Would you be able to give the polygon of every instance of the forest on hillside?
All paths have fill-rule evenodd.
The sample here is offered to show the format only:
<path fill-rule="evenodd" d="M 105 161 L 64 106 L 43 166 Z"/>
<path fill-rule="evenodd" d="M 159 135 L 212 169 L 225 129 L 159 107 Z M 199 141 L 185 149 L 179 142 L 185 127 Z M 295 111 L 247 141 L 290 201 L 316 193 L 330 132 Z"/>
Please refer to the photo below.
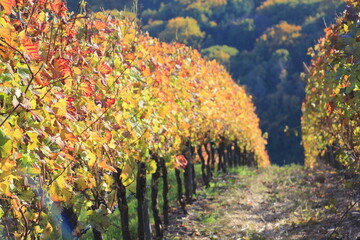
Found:
<path fill-rule="evenodd" d="M 203 55 L 216 60 L 228 69 L 238 84 L 246 86 L 248 91 L 253 97 L 261 123 L 262 131 L 268 133 L 268 149 L 272 162 L 277 164 L 292 163 L 303 163 L 304 156 L 301 141 L 300 119 L 301 115 L 301 104 L 305 95 L 304 91 L 305 83 L 300 76 L 301 72 L 306 72 L 306 66 L 310 60 L 306 50 L 315 44 L 318 38 L 324 35 L 323 29 L 334 21 L 336 15 L 345 9 L 343 0 L 211 0 L 207 1 L 197 0 L 168 0 L 164 1 L 156 0 L 124 0 L 120 1 L 110 0 L 99 1 L 95 0 L 88 0 L 88 8 L 94 11 L 102 9 L 126 9 L 137 13 L 144 31 L 148 31 L 150 35 L 167 42 L 177 41 L 199 49 Z M 76 11 L 79 0 L 68 0 L 68 5 L 72 11 Z"/>

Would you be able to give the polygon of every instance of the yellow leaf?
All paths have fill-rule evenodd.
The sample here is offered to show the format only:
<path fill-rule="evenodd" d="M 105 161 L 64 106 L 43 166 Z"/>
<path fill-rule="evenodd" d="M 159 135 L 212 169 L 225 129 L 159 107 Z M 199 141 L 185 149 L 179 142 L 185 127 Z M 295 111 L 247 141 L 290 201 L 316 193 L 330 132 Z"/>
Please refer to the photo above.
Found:
<path fill-rule="evenodd" d="M 152 160 L 151 161 L 147 163 L 148 173 L 151 174 L 155 173 L 155 172 L 157 168 L 156 161 Z"/>
<path fill-rule="evenodd" d="M 58 101 L 58 102 L 54 104 L 54 108 L 56 115 L 61 116 L 65 116 L 66 114 L 66 109 L 67 103 L 65 99 L 66 98 L 63 98 Z"/>
<path fill-rule="evenodd" d="M 90 152 L 88 154 L 89 159 L 88 163 L 89 167 L 93 167 L 95 163 L 96 159 L 96 155 L 94 153 Z"/>
<path fill-rule="evenodd" d="M 45 230 L 43 229 L 38 225 L 34 227 L 35 232 L 38 234 L 43 232 Z"/>
<path fill-rule="evenodd" d="M 28 149 L 30 150 L 34 150 L 37 146 L 39 142 L 37 136 L 38 138 L 38 134 L 35 132 L 27 132 L 27 134 L 29 137 L 31 141 L 30 142 L 28 145 Z"/>
<path fill-rule="evenodd" d="M 18 179 L 15 176 L 11 175 L 8 176 L 4 178 L 3 177 L 3 182 L 0 183 L 0 194 L 4 194 L 9 197 L 13 196 L 12 195 L 12 193 L 10 191 L 10 186 L 13 182 L 13 179 Z"/>
<path fill-rule="evenodd" d="M 80 68 L 76 67 L 75 67 L 72 69 L 75 74 L 79 75 L 83 72 L 82 71 Z"/>
<path fill-rule="evenodd" d="M 75 181 L 77 189 L 79 189 L 81 191 L 86 191 L 84 190 L 89 189 L 88 182 L 87 184 L 86 178 L 82 178 L 84 177 L 80 178 Z"/>
<path fill-rule="evenodd" d="M 113 183 L 113 178 L 109 175 L 105 175 L 103 178 L 106 184 L 105 189 L 105 191 L 111 191 L 111 187 Z"/>
<path fill-rule="evenodd" d="M 59 176 L 51 185 L 49 191 L 50 197 L 52 201 L 57 202 L 66 202 L 71 199 L 72 194 L 70 190 L 71 190 L 71 188 L 66 182 L 64 177 L 63 176 Z"/>
<path fill-rule="evenodd" d="M 4 172 L 8 172 L 12 170 L 12 169 L 16 167 L 16 161 L 4 161 L 6 162 L 1 165 L 1 170 Z"/>
<path fill-rule="evenodd" d="M 48 222 L 44 230 L 44 231 L 43 235 L 44 239 L 50 239 L 51 233 L 53 232 L 53 228 L 51 224 Z"/>
<path fill-rule="evenodd" d="M 34 99 L 33 98 L 30 102 L 30 107 L 31 109 L 35 109 L 36 107 L 36 100 Z"/>
<path fill-rule="evenodd" d="M 43 10 L 38 16 L 38 19 L 41 21 L 46 21 L 46 14 Z"/>
<path fill-rule="evenodd" d="M 125 179 L 132 175 L 133 171 L 133 169 L 130 165 L 126 164 L 125 164 L 122 170 L 121 175 L 122 178 Z"/>
<path fill-rule="evenodd" d="M 19 129 L 15 129 L 12 135 L 13 138 L 18 141 L 19 140 L 22 138 L 23 134 L 22 129 L 18 128 Z"/>

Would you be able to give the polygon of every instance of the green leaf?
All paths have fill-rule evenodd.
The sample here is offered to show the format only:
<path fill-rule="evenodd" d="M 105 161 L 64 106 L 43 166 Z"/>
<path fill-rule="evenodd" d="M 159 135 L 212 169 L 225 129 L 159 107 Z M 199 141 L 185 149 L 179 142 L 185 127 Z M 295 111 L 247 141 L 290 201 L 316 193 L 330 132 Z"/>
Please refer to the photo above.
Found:
<path fill-rule="evenodd" d="M 88 220 L 91 226 L 102 233 L 104 233 L 106 230 L 110 225 L 110 220 L 108 215 L 108 211 L 104 205 L 102 204 L 101 204 L 99 209 L 94 210 L 90 210 L 86 212 L 87 217 L 88 215 Z"/>
<path fill-rule="evenodd" d="M 9 142 L 9 137 L 5 135 L 3 131 L 1 129 L 0 131 L 0 156 L 1 158 L 5 158 L 9 156 L 11 153 L 12 146 L 12 142 L 10 140 Z"/>

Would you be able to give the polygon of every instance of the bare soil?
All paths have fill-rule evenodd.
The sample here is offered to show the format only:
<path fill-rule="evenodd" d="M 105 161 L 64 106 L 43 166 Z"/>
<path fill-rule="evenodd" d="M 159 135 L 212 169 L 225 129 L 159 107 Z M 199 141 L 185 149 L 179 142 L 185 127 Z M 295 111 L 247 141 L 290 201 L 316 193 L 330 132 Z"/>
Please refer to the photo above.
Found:
<path fill-rule="evenodd" d="M 274 166 L 264 169 L 246 169 L 237 173 L 218 176 L 213 180 L 214 184 L 211 188 L 200 190 L 195 202 L 187 206 L 188 214 L 184 216 L 178 207 L 171 210 L 171 222 L 166 231 L 166 239 L 229 239 L 252 240 L 296 240 L 325 240 L 329 239 L 360 240 L 360 189 L 359 178 L 347 178 L 333 169 L 325 167 L 309 170 L 299 166 L 293 166 L 281 167 Z"/>

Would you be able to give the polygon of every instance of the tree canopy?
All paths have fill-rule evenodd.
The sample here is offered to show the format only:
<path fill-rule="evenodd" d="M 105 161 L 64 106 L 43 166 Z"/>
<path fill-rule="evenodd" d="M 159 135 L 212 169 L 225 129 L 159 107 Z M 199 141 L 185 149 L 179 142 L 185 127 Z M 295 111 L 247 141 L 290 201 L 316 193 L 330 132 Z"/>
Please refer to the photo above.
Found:
<path fill-rule="evenodd" d="M 190 46 L 197 47 L 200 43 L 205 34 L 205 33 L 201 31 L 196 19 L 189 17 L 175 17 L 177 18 L 170 19 L 167 24 L 164 30 L 160 32 L 158 36 L 162 40 L 166 42 L 170 42 L 174 41 L 185 44 Z"/>

